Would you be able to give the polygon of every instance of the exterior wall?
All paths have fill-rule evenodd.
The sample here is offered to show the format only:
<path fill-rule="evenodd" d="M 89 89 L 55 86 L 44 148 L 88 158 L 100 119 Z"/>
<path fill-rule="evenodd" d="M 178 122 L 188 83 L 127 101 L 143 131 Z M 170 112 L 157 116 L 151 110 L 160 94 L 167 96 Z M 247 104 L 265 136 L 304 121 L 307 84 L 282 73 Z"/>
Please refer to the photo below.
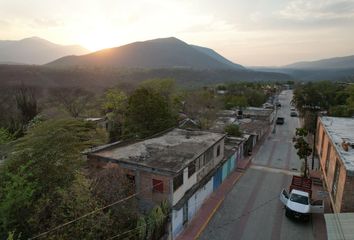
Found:
<path fill-rule="evenodd" d="M 171 192 L 172 194 L 170 180 L 171 182 L 173 178 L 162 175 L 152 173 L 140 170 L 136 168 L 134 169 L 123 168 L 120 164 L 101 161 L 98 159 L 91 156 L 88 160 L 91 171 L 96 171 L 100 169 L 109 168 L 115 168 L 120 170 L 123 174 L 127 174 L 131 175 L 135 177 L 135 187 L 136 187 L 135 191 L 141 193 L 138 195 L 139 201 L 139 205 L 140 209 L 145 210 L 149 210 L 157 204 L 158 204 L 164 200 L 170 200 Z M 161 180 L 163 183 L 163 192 L 161 193 L 153 190 L 153 186 L 152 179 Z"/>
<path fill-rule="evenodd" d="M 213 191 L 213 178 L 211 178 L 206 185 L 199 189 L 188 201 L 188 220 L 190 220 L 194 217 L 195 213 L 199 210 L 205 199 L 207 199 Z"/>
<path fill-rule="evenodd" d="M 191 188 L 206 175 L 223 159 L 224 155 L 224 139 L 223 139 L 212 146 L 213 150 L 213 159 L 189 177 L 188 176 L 188 168 L 187 166 L 184 170 L 183 168 L 183 183 L 173 194 L 172 205 L 175 205 L 184 195 L 187 191 Z M 220 154 L 221 155 L 217 156 L 217 152 L 218 146 L 220 149 Z"/>
<path fill-rule="evenodd" d="M 172 213 L 172 221 L 171 219 L 172 225 L 172 235 L 173 239 L 175 239 L 179 233 L 183 230 L 183 208 L 182 208 L 178 210 L 173 210 Z"/>
<path fill-rule="evenodd" d="M 341 212 L 354 212 L 354 177 L 350 176 L 347 176 L 346 179 L 343 194 L 343 196 L 345 196 L 342 201 Z"/>
<path fill-rule="evenodd" d="M 170 178 L 165 176 L 150 173 L 142 171 L 140 171 L 140 180 L 139 184 L 141 189 L 141 193 L 139 195 L 142 204 L 147 206 L 141 206 L 141 208 L 144 208 L 149 209 L 165 200 L 169 200 L 169 196 L 171 192 L 170 185 Z M 154 191 L 153 188 L 153 179 L 160 180 L 163 182 L 163 191 L 162 193 Z M 138 182 L 135 183 L 138 184 Z"/>
<path fill-rule="evenodd" d="M 222 180 L 223 182 L 226 178 L 228 174 L 227 167 L 228 163 L 227 165 L 228 161 L 227 161 L 223 164 L 222 169 Z"/>
<path fill-rule="evenodd" d="M 347 177 L 346 171 L 345 167 L 330 138 L 327 134 L 320 120 L 318 119 L 317 129 L 316 144 L 317 153 L 319 158 L 323 176 L 330 198 L 333 210 L 336 213 L 343 212 L 354 211 L 354 184 L 353 177 Z M 339 167 L 339 174 L 337 188 L 337 192 L 335 196 L 332 194 L 333 189 L 333 185 L 335 174 L 335 169 L 337 162 Z M 328 151 L 330 153 L 328 156 Z"/>
<path fill-rule="evenodd" d="M 184 196 L 185 192 L 189 190 L 195 183 L 196 185 L 196 173 L 194 173 L 189 179 L 188 176 L 188 168 L 187 166 L 184 170 L 183 168 L 183 184 L 174 192 L 173 193 L 173 198 L 172 205 L 174 205 Z"/>
<path fill-rule="evenodd" d="M 191 196 L 185 204 L 186 207 L 187 205 L 187 210 L 186 214 L 188 214 L 187 221 L 188 222 L 192 219 L 203 203 L 210 195 L 213 191 L 213 178 L 211 178 L 208 182 L 195 193 Z M 174 240 L 180 233 L 181 233 L 185 226 L 184 221 L 184 214 L 183 207 L 180 208 L 180 209 L 172 211 L 172 236 Z"/>

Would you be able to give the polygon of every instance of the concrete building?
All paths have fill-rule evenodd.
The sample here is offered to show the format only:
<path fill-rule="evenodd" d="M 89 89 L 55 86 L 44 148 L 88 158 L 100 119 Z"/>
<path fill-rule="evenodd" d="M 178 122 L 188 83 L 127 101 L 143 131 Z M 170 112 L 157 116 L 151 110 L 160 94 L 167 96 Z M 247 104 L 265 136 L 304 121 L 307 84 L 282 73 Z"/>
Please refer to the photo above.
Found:
<path fill-rule="evenodd" d="M 275 113 L 274 109 L 264 108 L 251 107 L 247 107 L 247 108 L 243 110 L 243 117 L 246 118 L 250 118 L 256 120 L 258 120 L 267 121 L 269 124 L 273 122 L 275 117 Z"/>
<path fill-rule="evenodd" d="M 332 208 L 335 213 L 346 212 L 354 212 L 354 118 L 323 117 L 319 117 L 317 121 L 316 144 L 317 153 L 319 157 L 324 180 L 330 197 Z"/>
<path fill-rule="evenodd" d="M 171 207 L 171 227 L 170 232 L 173 239 L 177 237 L 184 227 L 193 217 L 204 201 L 224 180 L 236 167 L 237 160 L 242 157 L 243 146 L 242 139 L 232 139 L 225 144 L 225 134 L 193 130 L 186 130 L 176 128 L 152 138 L 135 142 L 120 142 L 101 147 L 92 151 L 87 154 L 89 163 L 92 169 L 97 168 L 102 168 L 114 165 L 120 168 L 124 171 L 128 178 L 134 180 L 137 194 L 141 211 L 148 210 L 165 199 L 168 201 Z"/>

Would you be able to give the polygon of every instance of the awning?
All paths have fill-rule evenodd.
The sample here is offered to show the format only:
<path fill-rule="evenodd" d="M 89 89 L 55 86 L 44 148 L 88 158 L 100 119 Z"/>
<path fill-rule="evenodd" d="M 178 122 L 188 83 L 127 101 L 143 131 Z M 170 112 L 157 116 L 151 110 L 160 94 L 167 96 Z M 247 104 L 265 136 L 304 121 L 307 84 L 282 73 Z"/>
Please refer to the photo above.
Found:
<path fill-rule="evenodd" d="M 328 240 L 345 240 L 354 239 L 354 213 L 340 213 L 336 214 L 324 214 L 326 223 L 327 233 Z"/>

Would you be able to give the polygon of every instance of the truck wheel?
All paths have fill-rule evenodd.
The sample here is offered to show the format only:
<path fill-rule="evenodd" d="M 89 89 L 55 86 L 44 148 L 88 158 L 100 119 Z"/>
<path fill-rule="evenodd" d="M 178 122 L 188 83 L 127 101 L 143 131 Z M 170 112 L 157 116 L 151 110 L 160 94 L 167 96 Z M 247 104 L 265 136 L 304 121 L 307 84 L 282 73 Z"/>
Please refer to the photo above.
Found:
<path fill-rule="evenodd" d="M 290 213 L 286 208 L 285 215 L 285 216 L 289 218 L 290 217 Z"/>

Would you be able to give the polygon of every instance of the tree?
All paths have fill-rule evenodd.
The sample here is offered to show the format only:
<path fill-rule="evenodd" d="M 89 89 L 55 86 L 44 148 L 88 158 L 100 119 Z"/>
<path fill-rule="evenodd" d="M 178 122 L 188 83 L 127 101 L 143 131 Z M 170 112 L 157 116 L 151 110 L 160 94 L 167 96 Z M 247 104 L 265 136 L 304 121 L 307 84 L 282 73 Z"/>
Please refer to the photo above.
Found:
<path fill-rule="evenodd" d="M 0 144 L 3 144 L 9 142 L 13 140 L 13 136 L 7 129 L 3 128 L 0 127 Z"/>
<path fill-rule="evenodd" d="M 15 149 L 0 167 L 0 233 L 5 233 L 13 231 L 17 234 L 21 234 L 24 239 L 29 237 L 48 227 L 61 223 L 65 220 L 60 218 L 56 211 L 62 211 L 63 217 L 66 210 L 63 205 L 64 196 L 70 196 L 71 194 L 66 195 L 78 178 L 77 174 L 84 162 L 81 155 L 81 151 L 91 146 L 101 144 L 104 140 L 104 136 L 97 131 L 92 123 L 70 119 L 68 120 L 51 120 L 40 123 L 28 129 L 27 134 L 16 141 Z M 90 207 L 83 207 L 82 210 L 93 209 Z M 0 235 L 2 239 L 4 236 Z"/>
<path fill-rule="evenodd" d="M 215 121 L 217 117 L 217 113 L 221 108 L 221 103 L 220 99 L 216 97 L 213 93 L 207 90 L 201 90 L 188 93 L 185 98 L 185 111 L 187 115 L 191 118 L 199 121 L 202 129 L 207 129 L 211 127 Z"/>
<path fill-rule="evenodd" d="M 38 108 L 37 102 L 36 89 L 32 87 L 29 87 L 22 85 L 15 89 L 15 97 L 17 109 L 19 110 L 20 114 L 20 122 L 24 125 L 25 125 L 37 115 L 39 111 Z"/>
<path fill-rule="evenodd" d="M 242 136 L 242 132 L 240 130 L 238 125 L 232 124 L 230 124 L 226 126 L 224 130 L 229 136 L 239 137 Z"/>
<path fill-rule="evenodd" d="M 90 92 L 86 90 L 79 88 L 61 88 L 59 89 L 55 88 L 50 91 L 53 100 L 62 107 L 69 113 L 71 117 L 75 118 L 79 117 L 82 113 L 86 111 L 86 108 L 91 101 L 94 95 Z"/>
<path fill-rule="evenodd" d="M 140 82 L 140 87 L 156 91 L 158 93 L 162 96 L 167 99 L 171 98 L 172 96 L 176 91 L 176 85 L 174 80 L 169 78 L 165 78 L 161 79 L 154 79 L 146 80 L 141 83 Z"/>
<path fill-rule="evenodd" d="M 293 139 L 295 149 L 297 149 L 297 154 L 301 160 L 302 158 L 303 162 L 304 160 L 302 169 L 303 171 L 303 175 L 306 179 L 308 176 L 308 167 L 307 158 L 311 155 L 312 151 L 311 147 L 310 146 L 306 141 L 305 138 L 308 134 L 308 132 L 306 129 L 302 128 L 297 128 L 296 130 L 296 134 Z"/>
<path fill-rule="evenodd" d="M 127 99 L 128 99 L 125 93 L 120 90 L 116 88 L 112 89 L 110 89 L 104 94 L 102 107 L 104 111 L 105 112 L 109 122 L 109 127 L 108 129 L 110 142 L 113 142 L 118 140 L 121 138 L 122 134 L 124 120 L 124 116 L 127 108 Z"/>
<path fill-rule="evenodd" d="M 135 193 L 135 185 L 134 180 L 129 180 L 126 173 L 120 168 L 116 167 L 113 163 L 106 168 L 99 171 L 93 172 L 90 177 L 92 180 L 92 190 L 95 197 L 101 201 L 104 205 L 108 205 L 120 199 L 126 198 L 126 197 Z M 115 205 L 110 208 L 110 215 L 112 220 L 115 224 L 115 232 L 122 232 L 126 229 L 132 228 L 135 224 L 137 220 L 138 215 L 137 208 L 137 198 L 131 198 L 119 204 Z"/>
<path fill-rule="evenodd" d="M 124 132 L 126 137 L 131 137 L 133 136 L 141 138 L 149 136 L 153 134 L 167 129 L 175 125 L 176 121 L 176 117 L 171 110 L 166 99 L 159 94 L 154 91 L 150 89 L 143 88 L 139 88 L 133 92 L 133 93 L 128 99 L 128 105 L 126 115 L 125 124 L 125 128 Z"/>
<path fill-rule="evenodd" d="M 225 108 L 227 109 L 231 109 L 235 107 L 242 108 L 246 107 L 248 105 L 247 98 L 244 96 L 240 96 L 235 95 L 231 96 L 226 96 L 224 102 L 225 100 Z"/>
<path fill-rule="evenodd" d="M 125 111 L 127 102 L 127 97 L 125 93 L 119 89 L 118 88 L 114 88 L 106 91 L 103 98 L 103 102 L 102 107 L 105 112 L 111 112 L 122 113 Z"/>

